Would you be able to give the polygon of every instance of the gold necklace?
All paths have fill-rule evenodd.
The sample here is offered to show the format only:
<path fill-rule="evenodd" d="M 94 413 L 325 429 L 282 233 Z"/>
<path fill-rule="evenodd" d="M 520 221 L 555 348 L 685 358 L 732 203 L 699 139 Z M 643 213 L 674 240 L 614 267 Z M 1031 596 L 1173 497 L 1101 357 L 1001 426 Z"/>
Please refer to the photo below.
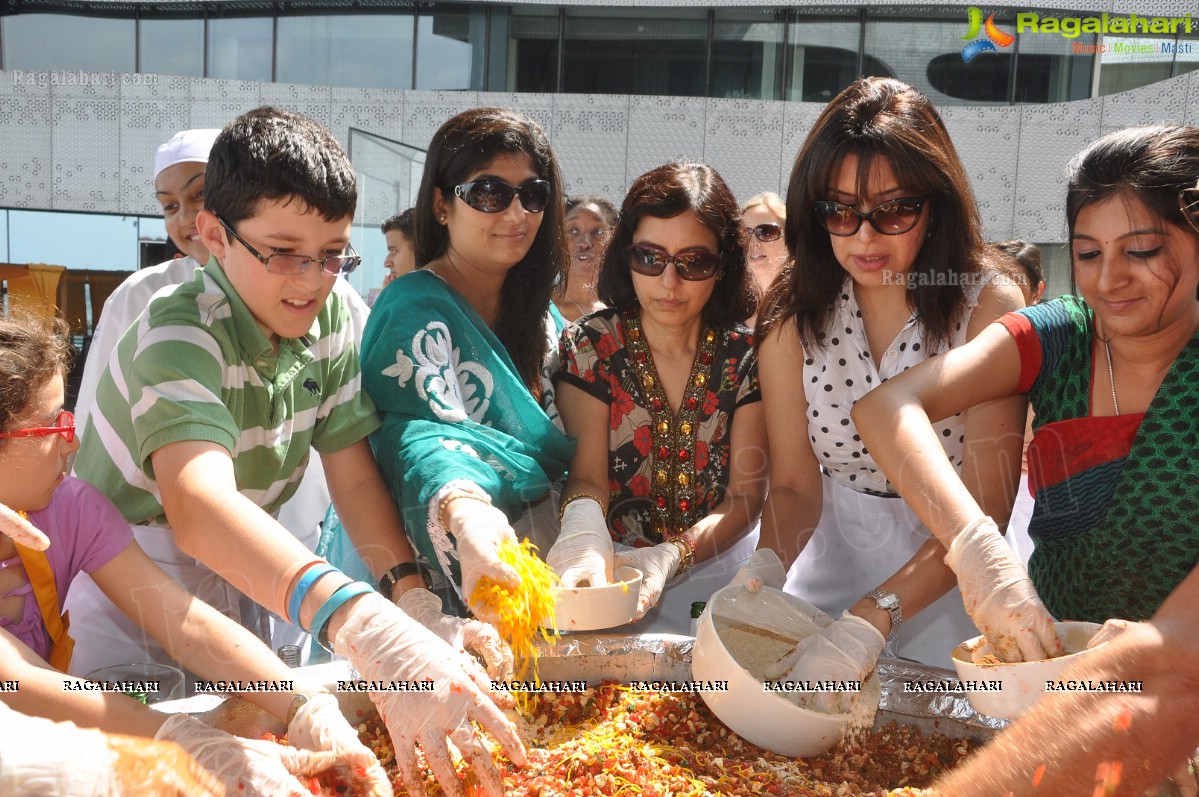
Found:
<path fill-rule="evenodd" d="M 673 412 L 662 386 L 640 323 L 639 310 L 622 314 L 634 374 L 644 389 L 651 420 L 652 442 L 649 456 L 652 470 L 651 499 L 654 532 L 665 540 L 683 533 L 703 516 L 695 463 L 700 415 L 715 358 L 716 332 L 709 327 L 703 331 L 684 395 L 677 415 Z"/>
<path fill-rule="evenodd" d="M 1110 348 L 1110 338 L 1101 338 L 1104 344 L 1108 371 L 1109 375 L 1109 383 L 1111 387 L 1111 395 L 1116 416 L 1120 416 L 1120 411 L 1117 398 L 1116 387 L 1114 381 L 1114 374 L 1112 356 Z"/>

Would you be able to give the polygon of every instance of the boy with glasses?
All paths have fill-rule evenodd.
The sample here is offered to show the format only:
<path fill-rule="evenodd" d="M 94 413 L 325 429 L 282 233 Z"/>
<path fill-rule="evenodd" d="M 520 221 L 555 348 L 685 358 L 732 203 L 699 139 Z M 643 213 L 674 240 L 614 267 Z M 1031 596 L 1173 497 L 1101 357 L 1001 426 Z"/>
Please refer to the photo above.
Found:
<path fill-rule="evenodd" d="M 435 773 L 453 772 L 444 738 L 449 733 L 489 785 L 500 781 L 478 736 L 463 733 L 472 718 L 494 733 L 518 762 L 525 760 L 519 740 L 492 700 L 483 671 L 372 590 L 315 557 L 271 517 L 296 488 L 312 447 L 319 449 L 334 505 L 374 578 L 390 576 L 399 595 L 421 585 L 393 498 L 379 473 L 366 438 L 380 424 L 374 406 L 361 389 L 357 349 L 345 301 L 332 292 L 337 278 L 360 263 L 348 241 L 356 200 L 355 174 L 343 150 L 328 132 L 307 117 L 263 107 L 235 119 L 216 139 L 207 166 L 204 207 L 196 226 L 212 257 L 195 279 L 153 299 L 148 309 L 125 334 L 100 382 L 96 410 L 84 435 L 77 470 L 116 502 L 151 555 L 192 592 L 251 627 L 260 606 L 296 622 L 327 648 L 347 656 L 366 680 L 433 681 L 435 693 L 395 692 L 373 695 L 388 726 L 409 790 L 415 792 L 415 741 L 419 738 Z M 118 626 L 111 607 L 95 607 L 76 627 L 109 649 L 112 663 L 160 658 L 162 653 Z"/>

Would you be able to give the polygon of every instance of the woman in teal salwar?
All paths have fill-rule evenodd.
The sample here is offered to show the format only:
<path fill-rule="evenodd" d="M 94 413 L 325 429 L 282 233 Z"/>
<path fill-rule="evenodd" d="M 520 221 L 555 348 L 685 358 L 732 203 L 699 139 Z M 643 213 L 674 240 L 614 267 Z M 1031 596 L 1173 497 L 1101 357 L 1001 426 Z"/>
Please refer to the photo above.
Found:
<path fill-rule="evenodd" d="M 379 296 L 364 334 L 362 356 L 364 386 L 383 417 L 383 426 L 370 439 L 385 476 L 400 504 L 407 530 L 422 560 L 460 586 L 467 597 L 481 576 L 515 585 L 517 574 L 496 557 L 501 541 L 517 539 L 513 524 L 546 549 L 556 534 L 556 502 L 550 499 L 551 485 L 562 477 L 575 447 L 557 423 L 545 367 L 562 320 L 551 312 L 551 294 L 568 264 L 563 228 L 564 200 L 559 170 L 545 134 L 535 123 L 514 111 L 483 107 L 462 113 L 445 122 L 432 139 L 415 208 L 414 243 L 419 270 L 395 281 Z"/>

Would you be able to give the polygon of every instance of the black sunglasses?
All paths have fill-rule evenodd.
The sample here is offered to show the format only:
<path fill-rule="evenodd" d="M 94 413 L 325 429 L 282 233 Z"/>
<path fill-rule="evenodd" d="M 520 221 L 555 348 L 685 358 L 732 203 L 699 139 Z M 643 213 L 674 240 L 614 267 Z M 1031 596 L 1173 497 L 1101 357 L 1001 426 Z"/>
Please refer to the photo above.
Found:
<path fill-rule="evenodd" d="M 918 197 L 903 197 L 881 203 L 863 214 L 853 207 L 842 203 L 828 200 L 818 201 L 814 205 L 817 221 L 823 229 L 833 235 L 847 237 L 856 234 L 865 220 L 879 233 L 886 235 L 901 235 L 913 229 L 919 221 L 925 200 Z"/>
<path fill-rule="evenodd" d="M 781 225 L 773 223 L 763 223 L 748 229 L 749 234 L 761 242 L 772 242 L 778 240 L 782 235 L 783 231 Z"/>
<path fill-rule="evenodd" d="M 687 250 L 673 256 L 659 247 L 647 244 L 632 244 L 627 250 L 630 257 L 630 267 L 636 273 L 651 277 L 657 277 L 663 273 L 668 264 L 673 264 L 679 279 L 691 281 L 701 281 L 711 278 L 715 273 L 720 263 L 719 255 L 710 251 L 701 249 Z"/>
<path fill-rule="evenodd" d="M 508 209 L 514 197 L 519 197 L 522 206 L 527 212 L 534 213 L 542 212 L 548 204 L 551 193 L 551 186 L 548 181 L 540 179 L 531 179 L 517 187 L 495 178 L 485 178 L 452 186 L 453 193 L 472 208 L 484 213 L 499 213 Z"/>

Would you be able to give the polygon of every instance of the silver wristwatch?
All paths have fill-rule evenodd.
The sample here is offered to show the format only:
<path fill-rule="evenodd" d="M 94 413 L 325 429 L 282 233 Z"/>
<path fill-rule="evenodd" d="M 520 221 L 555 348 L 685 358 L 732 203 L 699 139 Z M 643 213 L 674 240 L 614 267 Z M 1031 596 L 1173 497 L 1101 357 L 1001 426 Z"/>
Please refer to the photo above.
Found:
<path fill-rule="evenodd" d="M 873 599 L 877 608 L 887 611 L 891 618 L 891 628 L 886 640 L 887 650 L 893 649 L 894 643 L 897 638 L 900 626 L 903 621 L 901 602 L 899 596 L 891 592 L 876 589 L 868 593 L 864 597 Z"/>

